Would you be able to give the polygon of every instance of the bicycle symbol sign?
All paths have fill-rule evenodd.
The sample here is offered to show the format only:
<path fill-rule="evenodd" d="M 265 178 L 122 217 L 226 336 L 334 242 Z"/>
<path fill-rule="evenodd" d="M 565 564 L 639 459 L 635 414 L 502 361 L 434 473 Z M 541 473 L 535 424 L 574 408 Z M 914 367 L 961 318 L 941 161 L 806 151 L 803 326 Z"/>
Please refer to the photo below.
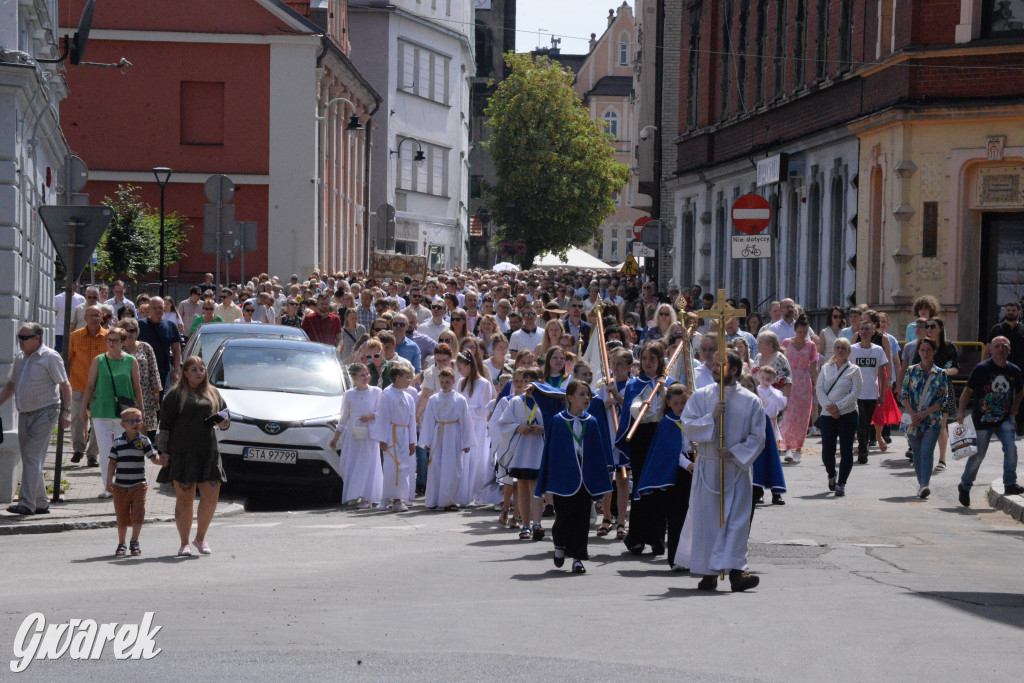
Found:
<path fill-rule="evenodd" d="M 771 258 L 771 236 L 767 235 L 739 235 L 731 237 L 731 257 L 735 259 L 748 259 Z"/>

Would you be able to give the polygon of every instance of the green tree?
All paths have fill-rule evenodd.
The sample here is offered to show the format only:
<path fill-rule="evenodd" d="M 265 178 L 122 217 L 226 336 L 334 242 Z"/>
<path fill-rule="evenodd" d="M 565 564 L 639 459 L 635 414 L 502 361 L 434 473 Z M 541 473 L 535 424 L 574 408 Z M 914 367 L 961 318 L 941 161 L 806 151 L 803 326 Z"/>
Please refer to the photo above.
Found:
<path fill-rule="evenodd" d="M 109 277 L 136 281 L 144 276 L 151 275 L 159 270 L 160 221 L 158 211 L 141 201 L 138 195 L 140 187 L 132 185 L 119 185 L 114 197 L 105 197 L 102 203 L 114 209 L 113 217 L 97 248 L 97 264 L 100 271 Z M 183 256 L 182 247 L 188 225 L 187 219 L 175 213 L 165 214 L 164 225 L 165 267 L 173 264 Z"/>
<path fill-rule="evenodd" d="M 498 184 L 487 188 L 487 204 L 497 223 L 496 246 L 503 248 L 525 268 L 529 268 L 538 254 L 547 251 L 563 255 L 569 247 L 591 244 L 599 236 L 601 223 L 615 211 L 613 195 L 630 180 L 629 167 L 615 160 L 613 147 L 598 122 L 593 120 L 572 88 L 572 75 L 546 58 L 510 53 L 504 59 L 512 71 L 491 97 L 485 111 L 492 136 L 486 144 L 497 170 Z"/>

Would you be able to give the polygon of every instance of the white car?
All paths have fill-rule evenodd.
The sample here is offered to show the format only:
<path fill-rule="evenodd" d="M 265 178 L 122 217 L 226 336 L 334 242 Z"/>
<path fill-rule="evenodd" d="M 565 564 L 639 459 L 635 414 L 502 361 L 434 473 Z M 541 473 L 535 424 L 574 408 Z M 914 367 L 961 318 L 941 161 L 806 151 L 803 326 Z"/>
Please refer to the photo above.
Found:
<path fill-rule="evenodd" d="M 209 378 L 227 403 L 231 421 L 230 429 L 217 432 L 219 448 L 229 484 L 240 485 L 244 488 L 284 486 L 307 488 L 330 489 L 335 497 L 340 497 L 343 483 L 339 456 L 329 445 L 339 419 L 342 399 L 347 383 L 333 347 L 308 341 L 256 338 L 237 338 L 225 340 L 210 361 Z"/>

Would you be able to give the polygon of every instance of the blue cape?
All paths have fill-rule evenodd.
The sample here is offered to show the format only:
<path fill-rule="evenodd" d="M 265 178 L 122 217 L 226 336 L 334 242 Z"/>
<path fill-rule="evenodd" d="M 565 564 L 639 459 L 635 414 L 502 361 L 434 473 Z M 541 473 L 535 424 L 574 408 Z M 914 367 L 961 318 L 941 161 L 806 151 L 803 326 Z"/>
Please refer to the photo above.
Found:
<path fill-rule="evenodd" d="M 618 430 L 613 444 L 623 452 L 624 458 L 628 462 L 629 445 L 625 438 L 632 424 L 630 409 L 632 402 L 649 386 L 653 386 L 655 380 L 645 375 L 641 375 L 630 380 L 626 386 L 623 396 L 624 401 L 620 412 Z M 672 378 L 668 378 L 665 387 L 676 381 Z"/>
<path fill-rule="evenodd" d="M 600 420 L 586 412 L 580 415 L 586 425 L 583 437 L 583 452 L 582 463 L 577 459 L 575 446 L 568 422 L 573 418 L 566 410 L 554 416 L 551 422 L 545 422 L 545 447 L 535 493 L 539 497 L 547 493 L 563 496 L 570 496 L 576 493 L 582 485 L 592 497 L 598 498 L 613 489 L 608 472 L 610 458 L 610 446 L 599 427 Z"/>
<path fill-rule="evenodd" d="M 682 449 L 682 433 L 677 422 L 679 418 L 668 412 L 659 424 L 646 459 L 643 470 L 636 482 L 634 499 L 638 499 L 643 495 L 675 485 L 679 466 L 679 456 Z"/>
<path fill-rule="evenodd" d="M 771 420 L 766 416 L 766 436 L 764 448 L 752 465 L 753 484 L 770 490 L 774 493 L 782 493 L 786 491 L 785 478 L 776 439 Z"/>

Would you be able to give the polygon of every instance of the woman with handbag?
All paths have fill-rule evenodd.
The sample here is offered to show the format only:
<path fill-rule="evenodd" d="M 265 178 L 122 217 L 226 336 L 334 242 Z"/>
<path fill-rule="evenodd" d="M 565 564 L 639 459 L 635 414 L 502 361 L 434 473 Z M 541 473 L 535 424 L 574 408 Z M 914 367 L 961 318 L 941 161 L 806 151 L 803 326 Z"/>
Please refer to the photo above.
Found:
<path fill-rule="evenodd" d="M 906 430 L 908 441 L 913 451 L 913 462 L 919 486 L 917 496 L 922 499 L 927 498 L 930 493 L 929 486 L 935 447 L 942 431 L 942 414 L 950 389 L 948 374 L 934 364 L 938 345 L 931 337 L 919 340 L 917 352 L 920 358 L 920 363 L 909 367 L 904 376 L 901 391 L 901 402 L 905 412 L 901 424 Z"/>
<path fill-rule="evenodd" d="M 108 332 L 106 339 L 107 351 L 95 357 L 91 363 L 87 384 L 82 403 L 82 419 L 87 424 L 91 416 L 99 454 L 102 482 L 107 483 L 110 450 L 115 436 L 115 429 L 119 429 L 120 415 L 124 409 L 137 406 L 143 398 L 140 382 L 139 365 L 134 357 L 123 352 L 123 345 L 128 333 L 123 328 L 116 327 Z M 112 494 L 104 489 L 97 497 L 103 499 L 110 498 Z"/>
<path fill-rule="evenodd" d="M 833 355 L 821 368 L 816 386 L 816 395 L 822 410 L 818 423 L 821 435 L 822 459 L 828 475 L 828 488 L 838 497 L 845 496 L 845 487 L 853 466 L 853 441 L 858 427 L 858 398 L 861 392 L 863 378 L 859 369 L 849 361 L 851 353 L 850 341 L 840 337 L 834 341 Z M 838 476 L 836 470 L 836 441 L 838 437 L 840 456 Z"/>

